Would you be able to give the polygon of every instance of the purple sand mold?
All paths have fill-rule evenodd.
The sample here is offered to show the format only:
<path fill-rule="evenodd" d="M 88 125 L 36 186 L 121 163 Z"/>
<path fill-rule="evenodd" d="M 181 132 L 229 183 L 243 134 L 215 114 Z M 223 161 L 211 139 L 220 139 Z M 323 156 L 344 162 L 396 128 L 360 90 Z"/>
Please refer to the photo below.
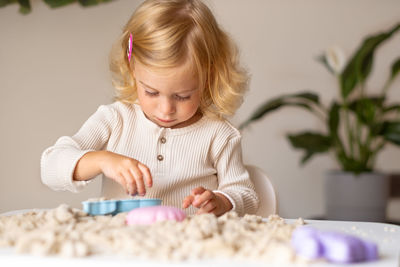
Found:
<path fill-rule="evenodd" d="M 310 227 L 304 226 L 305 227 L 300 227 L 296 229 L 293 233 L 291 242 L 297 253 L 302 256 L 308 259 L 315 259 L 319 258 L 323 256 L 323 248 L 321 243 L 318 237 L 318 231 L 315 229 Z"/>
<path fill-rule="evenodd" d="M 296 250 L 297 254 L 309 259 L 324 258 L 330 262 L 341 263 L 347 263 L 367 261 L 378 260 L 378 251 L 377 246 L 374 242 L 365 241 L 357 237 L 351 235 L 338 232 L 328 231 L 320 231 L 308 226 L 298 227 L 293 233 L 292 238 L 292 244 Z"/>
<path fill-rule="evenodd" d="M 375 242 L 363 240 L 363 243 L 365 251 L 366 255 L 365 253 L 366 258 L 364 259 L 367 261 L 374 261 L 379 259 L 378 248 L 378 247 Z"/>
<path fill-rule="evenodd" d="M 366 260 L 365 254 L 365 250 L 363 244 L 361 240 L 355 237 L 348 235 L 338 233 L 334 232 L 321 232 L 319 238 L 324 248 L 324 256 L 328 261 L 340 263 L 360 262 Z"/>

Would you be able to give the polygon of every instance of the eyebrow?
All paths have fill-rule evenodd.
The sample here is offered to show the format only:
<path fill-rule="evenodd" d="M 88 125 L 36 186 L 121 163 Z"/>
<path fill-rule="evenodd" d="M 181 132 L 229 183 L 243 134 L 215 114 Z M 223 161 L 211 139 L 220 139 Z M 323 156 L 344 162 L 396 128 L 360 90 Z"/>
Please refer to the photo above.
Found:
<path fill-rule="evenodd" d="M 146 87 L 148 87 L 148 88 L 153 90 L 158 91 L 158 90 L 152 87 L 141 81 L 138 82 L 140 83 Z M 197 90 L 197 88 L 193 89 L 187 90 L 181 92 L 175 93 L 177 94 L 191 92 Z"/>

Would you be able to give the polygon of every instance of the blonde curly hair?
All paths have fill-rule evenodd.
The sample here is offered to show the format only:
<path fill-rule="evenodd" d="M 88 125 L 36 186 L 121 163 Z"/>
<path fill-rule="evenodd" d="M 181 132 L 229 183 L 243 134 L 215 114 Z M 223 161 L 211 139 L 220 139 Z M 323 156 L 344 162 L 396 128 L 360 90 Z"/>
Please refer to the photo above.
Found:
<path fill-rule="evenodd" d="M 125 26 L 120 37 L 113 47 L 110 54 L 110 67 L 113 83 L 116 89 L 116 100 L 127 103 L 134 103 L 137 99 L 137 90 L 134 77 L 134 61 L 138 61 L 148 67 L 161 70 L 166 68 L 177 67 L 189 60 L 197 76 L 199 84 L 203 90 L 200 102 L 200 110 L 204 115 L 220 117 L 232 116 L 242 103 L 244 94 L 247 89 L 249 79 L 246 71 L 239 65 L 237 48 L 231 39 L 219 26 L 209 8 L 200 0 L 147 0 L 138 7 Z M 133 37 L 132 58 L 130 63 L 126 52 L 130 33 Z"/>

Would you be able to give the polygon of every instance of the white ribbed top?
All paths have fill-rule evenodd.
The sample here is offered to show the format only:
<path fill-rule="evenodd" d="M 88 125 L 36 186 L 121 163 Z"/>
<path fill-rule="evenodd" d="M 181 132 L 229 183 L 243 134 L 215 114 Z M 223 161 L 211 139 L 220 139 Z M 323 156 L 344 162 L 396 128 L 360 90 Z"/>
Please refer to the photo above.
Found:
<path fill-rule="evenodd" d="M 186 127 L 174 129 L 161 127 L 146 118 L 139 105 L 135 104 L 129 105 L 118 102 L 108 105 L 103 105 L 87 120 L 79 131 L 73 137 L 65 136 L 58 139 L 55 145 L 50 147 L 43 152 L 41 160 L 41 174 L 42 182 L 54 190 L 80 192 L 89 181 L 73 181 L 73 173 L 77 162 L 88 151 L 107 150 L 134 158 L 149 167 L 153 178 L 153 186 L 146 189 L 145 198 L 161 198 L 163 205 L 181 207 L 183 199 L 190 194 L 192 189 L 199 186 L 223 193 L 232 203 L 236 212 L 240 215 L 247 213 L 254 213 L 258 206 L 258 198 L 242 161 L 241 142 L 241 136 L 239 131 L 226 121 L 211 119 L 205 116 L 193 124 Z M 103 176 L 102 183 L 102 196 L 108 198 L 130 198 L 119 184 Z M 187 214 L 192 214 L 197 210 L 191 207 L 186 210 Z M 160 141 L 162 137 L 166 138 L 164 144 Z M 164 158 L 159 161 L 159 154 Z"/>

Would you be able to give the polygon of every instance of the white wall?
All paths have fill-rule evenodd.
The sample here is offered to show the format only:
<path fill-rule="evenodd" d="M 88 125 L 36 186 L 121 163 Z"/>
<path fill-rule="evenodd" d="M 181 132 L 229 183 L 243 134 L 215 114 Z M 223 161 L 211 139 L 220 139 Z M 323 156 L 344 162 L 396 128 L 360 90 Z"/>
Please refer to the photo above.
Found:
<path fill-rule="evenodd" d="M 40 183 L 39 162 L 42 151 L 63 135 L 73 135 L 98 106 L 112 101 L 113 91 L 108 70 L 108 54 L 110 47 L 134 9 L 141 1 L 121 0 L 85 9 L 76 4 L 51 11 L 41 0 L 35 0 L 33 4 L 33 12 L 25 16 L 18 13 L 16 4 L 0 9 L 0 148 L 0 212 L 16 209 L 53 207 L 63 202 L 79 207 L 81 201 L 98 194 L 100 186 L 98 180 L 80 194 L 54 192 Z M 297 92 L 304 89 L 311 89 L 320 94 L 323 102 L 328 103 L 338 92 L 333 78 L 314 58 L 327 47 L 337 43 L 349 54 L 355 49 L 366 34 L 387 29 L 400 20 L 400 3 L 396 0 L 338 0 L 334 1 L 320 0 L 251 0 L 247 1 L 209 0 L 210 5 L 219 21 L 231 34 L 241 49 L 243 62 L 252 74 L 251 87 L 245 102 L 232 121 L 237 125 L 247 117 L 256 106 L 267 99 L 284 93 Z M 245 161 L 259 166 L 267 172 L 278 191 L 280 214 L 285 217 L 310 217 L 323 214 L 322 178 L 325 171 L 337 167 L 330 156 L 317 157 L 304 167 L 299 166 L 300 152 L 292 150 L 284 136 L 286 133 L 310 128 L 319 129 L 323 126 L 308 113 L 288 108 L 266 118 L 243 131 L 243 145 Z M 399 34 L 378 51 L 375 70 L 370 83 L 371 90 L 380 88 L 387 76 L 390 61 L 400 54 L 400 38 Z M 387 171 L 399 171 L 398 162 L 400 150 L 390 145 L 379 158 L 378 168 Z M 400 82 L 398 78 L 390 95 L 395 100 L 400 100 Z M 392 206 L 393 214 L 400 209 Z"/>

